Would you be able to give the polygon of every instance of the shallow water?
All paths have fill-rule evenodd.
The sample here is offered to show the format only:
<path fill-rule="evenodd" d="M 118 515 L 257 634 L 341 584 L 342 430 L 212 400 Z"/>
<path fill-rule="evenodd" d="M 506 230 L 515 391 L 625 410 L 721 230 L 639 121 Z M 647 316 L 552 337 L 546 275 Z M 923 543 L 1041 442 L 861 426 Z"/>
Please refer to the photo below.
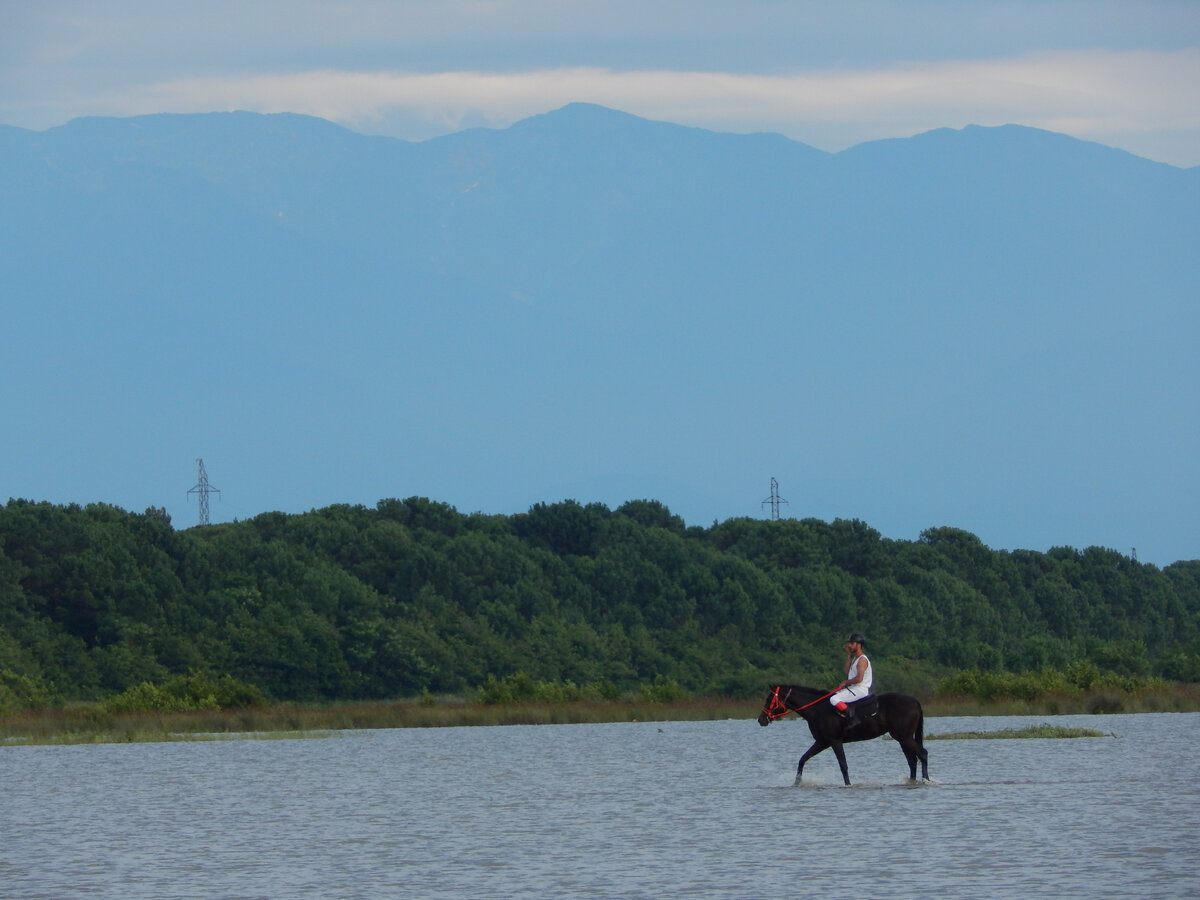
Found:
<path fill-rule="evenodd" d="M 326 739 L 0 748 L 0 898 L 221 898 L 778 897 L 854 893 L 864 897 L 1054 898 L 1196 897 L 1200 878 L 1198 790 L 1195 781 L 1200 714 L 1055 717 L 1053 724 L 1098 728 L 1115 736 L 1097 739 L 929 741 L 931 785 L 909 785 L 902 751 L 894 742 L 878 740 L 846 747 L 853 787 L 844 788 L 831 751 L 807 764 L 804 787 L 793 786 L 796 761 L 811 740 L 803 723 L 790 718 L 763 729 L 751 719 L 718 722 L 452 728 L 343 732 Z M 928 719 L 926 731 L 996 730 L 1047 721 L 1044 717 Z"/>

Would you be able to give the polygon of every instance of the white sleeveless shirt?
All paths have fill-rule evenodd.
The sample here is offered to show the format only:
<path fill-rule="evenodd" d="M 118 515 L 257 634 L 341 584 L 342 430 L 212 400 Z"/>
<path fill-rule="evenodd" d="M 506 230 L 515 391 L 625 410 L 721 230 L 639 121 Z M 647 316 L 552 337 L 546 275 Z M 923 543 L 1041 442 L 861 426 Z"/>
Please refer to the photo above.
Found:
<path fill-rule="evenodd" d="M 847 674 L 848 678 L 857 666 L 862 669 L 863 676 L 859 683 L 848 685 L 847 689 L 851 691 L 855 696 L 861 697 L 865 696 L 869 693 L 873 680 L 873 669 L 867 656 L 863 654 L 852 664 Z"/>

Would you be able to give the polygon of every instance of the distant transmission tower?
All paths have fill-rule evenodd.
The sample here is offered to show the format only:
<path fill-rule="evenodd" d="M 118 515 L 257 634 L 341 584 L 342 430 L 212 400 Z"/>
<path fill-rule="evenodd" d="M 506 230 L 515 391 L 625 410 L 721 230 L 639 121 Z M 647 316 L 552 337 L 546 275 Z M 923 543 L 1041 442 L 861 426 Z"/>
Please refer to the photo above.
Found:
<path fill-rule="evenodd" d="M 199 502 L 199 525 L 210 525 L 209 510 L 209 494 L 214 493 L 221 494 L 220 490 L 210 485 L 205 468 L 203 459 L 197 459 L 198 469 L 198 483 L 188 491 L 188 495 L 197 494 Z"/>
<path fill-rule="evenodd" d="M 763 506 L 770 505 L 771 517 L 771 521 L 778 521 L 780 517 L 780 505 L 789 502 L 780 498 L 778 490 L 779 484 L 773 475 L 770 480 L 770 496 L 761 502 Z"/>

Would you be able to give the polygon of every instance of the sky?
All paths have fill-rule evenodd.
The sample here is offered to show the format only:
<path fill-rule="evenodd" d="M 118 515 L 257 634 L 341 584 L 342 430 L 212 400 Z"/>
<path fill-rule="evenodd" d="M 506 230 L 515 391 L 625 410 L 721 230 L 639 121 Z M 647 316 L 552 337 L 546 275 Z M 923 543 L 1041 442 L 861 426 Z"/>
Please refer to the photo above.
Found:
<path fill-rule="evenodd" d="M 736 133 L 771 131 L 831 152 L 867 141 L 972 125 L 1022 124 L 1092 140 L 1177 167 L 1200 166 L 1200 0 L 381 0 L 0 0 L 0 123 L 42 131 L 81 117 L 224 111 L 291 112 L 319 116 L 359 132 L 417 141 L 476 126 L 499 127 L 576 102 L 594 103 L 653 119 Z M 237 481 L 226 462 L 209 458 L 213 482 L 228 492 L 213 503 L 214 521 L 263 511 L 235 506 Z M 760 480 L 744 487 L 749 506 L 718 515 L 759 514 L 771 469 L 762 468 Z M 182 451 L 178 498 L 195 482 L 193 460 L 207 450 Z M 863 517 L 891 537 L 916 537 L 852 508 L 834 514 Z M 393 495 L 382 489 L 373 495 L 333 496 L 289 510 Z M 805 510 L 796 478 L 782 484 L 793 514 Z M 962 524 L 997 545 L 981 521 L 950 518 L 921 524 Z M 98 498 L 81 490 L 68 498 L 36 491 L 27 497 L 86 502 Z M 393 494 L 417 493 L 458 503 L 458 497 L 425 486 Z M 1087 546 L 1087 535 L 1063 532 L 1056 544 Z M 1144 558 L 1167 564 L 1174 558 L 1156 554 L 1138 539 Z M 645 494 L 675 502 L 654 483 Z M 185 507 L 177 522 L 190 522 L 195 507 Z M 530 503 L 560 496 L 530 496 Z"/>
<path fill-rule="evenodd" d="M 198 0 L 0 0 L 0 123 L 42 131 L 80 116 L 240 110 L 313 114 L 361 132 L 418 141 L 473 126 L 497 127 L 577 101 L 597 103 L 649 118 L 737 133 L 772 131 L 831 152 L 873 139 L 910 136 L 936 128 L 1015 123 L 1057 131 L 1181 167 L 1200 166 L 1200 2 L 1193 0 L 629 0 Z"/>

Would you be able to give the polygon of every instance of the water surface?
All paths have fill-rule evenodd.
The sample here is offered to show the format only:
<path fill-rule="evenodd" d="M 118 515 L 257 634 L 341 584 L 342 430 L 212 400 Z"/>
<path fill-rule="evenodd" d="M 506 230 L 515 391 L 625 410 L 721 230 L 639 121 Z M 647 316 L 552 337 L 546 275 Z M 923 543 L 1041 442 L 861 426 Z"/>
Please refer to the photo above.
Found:
<path fill-rule="evenodd" d="M 1195 782 L 1200 713 L 1054 717 L 1053 724 L 1097 728 L 1114 736 L 1096 739 L 929 741 L 931 785 L 909 785 L 903 754 L 895 742 L 879 740 L 846 748 L 853 786 L 844 788 L 831 751 L 808 763 L 804 787 L 793 787 L 796 760 L 810 742 L 806 727 L 793 717 L 762 729 L 751 719 L 717 722 L 443 728 L 343 732 L 326 739 L 0 748 L 0 897 L 31 898 L 230 898 L 791 897 L 819 895 L 905 898 L 1196 897 L 1200 880 L 1198 789 Z M 996 730 L 1049 721 L 1043 717 L 928 719 L 926 732 Z"/>

